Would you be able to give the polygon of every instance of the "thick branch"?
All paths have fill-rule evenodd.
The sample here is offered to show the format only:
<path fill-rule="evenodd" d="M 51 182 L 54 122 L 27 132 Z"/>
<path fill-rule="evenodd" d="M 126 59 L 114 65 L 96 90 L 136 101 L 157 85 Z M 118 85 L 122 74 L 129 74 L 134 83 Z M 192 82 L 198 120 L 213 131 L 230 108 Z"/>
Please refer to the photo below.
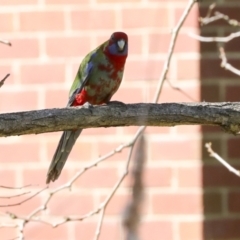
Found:
<path fill-rule="evenodd" d="M 52 109 L 24 112 L 0 114 L 0 136 L 7 136 L 42 133 L 47 132 L 67 130 L 81 128 L 107 127 L 124 126 L 139 126 L 143 125 L 152 126 L 164 126 L 187 125 L 193 125 L 197 124 L 206 125 L 218 125 L 233 133 L 238 133 L 240 130 L 240 103 L 236 102 L 232 103 L 228 102 L 218 103 L 210 103 L 204 102 L 202 103 L 174 103 L 152 104 L 114 104 L 99 106 L 76 108 Z"/>

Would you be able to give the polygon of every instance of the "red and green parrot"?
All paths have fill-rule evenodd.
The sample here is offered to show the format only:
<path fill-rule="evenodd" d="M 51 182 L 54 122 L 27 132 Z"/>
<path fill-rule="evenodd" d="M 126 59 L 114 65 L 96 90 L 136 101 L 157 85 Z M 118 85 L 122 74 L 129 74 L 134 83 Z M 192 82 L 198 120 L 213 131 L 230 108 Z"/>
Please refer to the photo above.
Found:
<path fill-rule="evenodd" d="M 113 95 L 118 89 L 121 83 L 123 75 L 125 62 L 128 54 L 128 36 L 123 32 L 114 32 L 109 39 L 94 50 L 87 54 L 81 63 L 74 81 L 70 90 L 67 107 L 76 106 L 80 106 L 86 103 L 93 105 L 99 105 L 108 103 Z M 74 144 L 81 133 L 82 129 L 76 129 L 78 130 L 64 131 L 62 135 L 54 155 L 47 174 L 47 178 L 46 182 L 47 184 L 51 181 L 55 181 L 59 176 L 70 153 Z"/>

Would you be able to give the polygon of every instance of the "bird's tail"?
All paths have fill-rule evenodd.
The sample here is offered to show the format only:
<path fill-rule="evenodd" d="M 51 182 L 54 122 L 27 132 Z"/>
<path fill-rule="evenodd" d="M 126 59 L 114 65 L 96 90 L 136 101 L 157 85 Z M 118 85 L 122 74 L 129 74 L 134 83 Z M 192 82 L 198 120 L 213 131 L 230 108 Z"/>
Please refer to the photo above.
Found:
<path fill-rule="evenodd" d="M 46 182 L 47 184 L 51 181 L 53 181 L 54 182 L 59 176 L 70 153 L 74 144 L 75 144 L 76 140 L 79 136 L 82 130 L 83 129 L 77 129 L 79 130 L 71 131 L 64 131 L 62 135 L 57 148 L 53 157 L 47 174 L 47 178 Z"/>

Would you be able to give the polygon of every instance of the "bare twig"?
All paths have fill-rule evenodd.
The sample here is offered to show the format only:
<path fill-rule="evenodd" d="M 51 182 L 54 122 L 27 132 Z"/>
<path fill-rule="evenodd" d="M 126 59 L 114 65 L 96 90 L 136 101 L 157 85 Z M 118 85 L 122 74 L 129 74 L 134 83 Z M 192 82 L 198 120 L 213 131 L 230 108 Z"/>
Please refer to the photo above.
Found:
<path fill-rule="evenodd" d="M 19 190 L 29 187 L 33 186 L 35 185 L 27 184 L 29 185 L 25 185 L 20 187 L 13 187 L 0 185 L 0 188 L 2 188 L 14 190 Z"/>
<path fill-rule="evenodd" d="M 230 64 L 227 61 L 226 55 L 223 47 L 219 47 L 220 57 L 222 61 L 221 63 L 221 67 L 232 72 L 233 73 L 239 76 L 240 76 L 240 70 L 234 67 Z"/>
<path fill-rule="evenodd" d="M 0 39 L 0 43 L 2 43 L 8 45 L 8 46 L 12 46 L 11 42 L 7 41 L 9 40 Z"/>
<path fill-rule="evenodd" d="M 30 191 L 22 193 L 21 193 L 10 196 L 0 196 L 1 199 L 8 199 L 18 197 L 31 193 Z"/>
<path fill-rule="evenodd" d="M 0 207 L 9 207 L 21 205 L 26 202 L 30 200 L 41 193 L 43 191 L 47 188 L 49 187 L 46 187 L 42 189 L 29 197 L 23 200 L 16 203 L 10 204 L 0 205 Z"/>
<path fill-rule="evenodd" d="M 2 87 L 5 81 L 10 75 L 11 74 L 7 74 L 0 82 L 0 89 Z"/>
<path fill-rule="evenodd" d="M 208 11 L 205 17 L 201 18 L 203 17 L 200 17 L 199 20 L 201 24 L 201 25 L 205 25 L 210 23 L 211 22 L 212 22 L 217 20 L 213 17 L 211 17 L 212 12 L 215 7 L 216 7 L 216 3 L 213 3 L 209 6 Z"/>
<path fill-rule="evenodd" d="M 197 100 L 193 98 L 186 92 L 179 87 L 174 86 L 171 82 L 170 80 L 166 79 L 165 81 L 168 83 L 171 88 L 177 91 L 178 91 L 188 98 L 190 100 L 194 102 L 197 102 Z"/>
<path fill-rule="evenodd" d="M 222 158 L 215 152 L 213 151 L 211 147 L 211 143 L 206 143 L 205 146 L 206 147 L 208 152 L 210 156 L 215 158 L 217 160 L 223 165 L 231 172 L 238 176 L 239 178 L 240 176 L 240 171 L 236 169 L 233 167 Z"/>
<path fill-rule="evenodd" d="M 189 33 L 189 36 L 202 42 L 223 42 L 225 43 L 230 41 L 234 39 L 235 38 L 240 37 L 240 31 L 233 33 L 230 34 L 230 35 L 223 37 L 206 37 L 200 36 L 196 34 L 192 33 Z"/>

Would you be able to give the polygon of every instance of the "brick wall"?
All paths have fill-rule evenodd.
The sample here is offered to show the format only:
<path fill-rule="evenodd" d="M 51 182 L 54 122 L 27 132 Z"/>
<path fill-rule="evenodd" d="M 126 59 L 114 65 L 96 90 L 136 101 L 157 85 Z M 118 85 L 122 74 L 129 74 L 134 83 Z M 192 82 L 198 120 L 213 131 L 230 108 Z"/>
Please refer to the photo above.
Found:
<path fill-rule="evenodd" d="M 123 83 L 113 99 L 128 103 L 149 102 L 153 99 L 157 84 L 167 52 L 171 30 L 178 20 L 187 4 L 186 0 L 165 1 L 149 0 L 0 0 L 0 37 L 11 40 L 13 46 L 10 48 L 0 43 L 0 79 L 7 73 L 12 74 L 0 91 L 0 112 L 7 112 L 60 107 L 65 107 L 68 97 L 68 92 L 82 58 L 91 50 L 107 39 L 114 30 L 123 30 L 129 34 L 129 52 Z M 198 126 L 183 126 L 168 128 L 147 128 L 146 133 L 147 158 L 144 181 L 146 188 L 140 233 L 143 240 L 172 240 L 235 239 L 240 237 L 238 229 L 239 222 L 237 213 L 240 209 L 237 204 L 239 196 L 238 187 L 240 181 L 213 160 L 209 159 L 202 145 L 207 140 L 211 140 L 220 154 L 236 163 L 239 155 L 238 145 L 239 140 L 210 127 L 202 128 Z M 185 91 L 195 100 L 215 101 L 238 100 L 238 95 L 234 84 L 239 85 L 237 77 L 220 69 L 218 55 L 215 44 L 202 44 L 188 37 L 188 32 L 199 32 L 198 19 L 199 13 L 198 5 L 195 5 L 181 31 L 178 40 L 168 76 L 172 83 Z M 0 185 L 21 186 L 27 184 L 37 184 L 39 188 L 44 186 L 48 165 L 56 148 L 61 132 L 44 134 L 5 138 L 0 138 Z M 76 216 L 84 214 L 97 207 L 111 190 L 124 169 L 127 154 L 126 150 L 86 173 L 75 183 L 71 192 L 63 191 L 53 198 L 46 213 L 56 217 L 69 215 Z M 59 180 L 51 186 L 51 190 L 64 183 L 80 169 L 89 163 L 133 137 L 137 127 L 94 129 L 84 130 L 73 150 Z M 26 239 L 57 239 L 85 240 L 93 239 L 98 218 L 93 217 L 81 222 L 71 222 L 54 229 L 41 223 L 28 223 L 24 232 Z M 129 188 L 131 180 L 127 178 L 112 200 L 107 209 L 100 239 L 122 239 L 121 214 L 130 194 Z M 18 214 L 27 215 L 45 200 L 48 194 L 44 193 L 21 206 L 4 209 Z M 180 92 L 173 90 L 166 82 L 159 102 L 185 102 L 191 100 Z M 0 228 L 0 235 L 7 239 L 16 237 L 16 229 Z M 233 1 L 221 1 L 223 10 L 228 6 L 228 14 L 234 14 L 236 7 Z M 223 34 L 221 27 L 209 26 L 201 33 Z M 231 59 L 238 60 L 236 42 L 229 47 Z M 200 11 L 203 15 L 210 1 L 205 2 Z"/>

